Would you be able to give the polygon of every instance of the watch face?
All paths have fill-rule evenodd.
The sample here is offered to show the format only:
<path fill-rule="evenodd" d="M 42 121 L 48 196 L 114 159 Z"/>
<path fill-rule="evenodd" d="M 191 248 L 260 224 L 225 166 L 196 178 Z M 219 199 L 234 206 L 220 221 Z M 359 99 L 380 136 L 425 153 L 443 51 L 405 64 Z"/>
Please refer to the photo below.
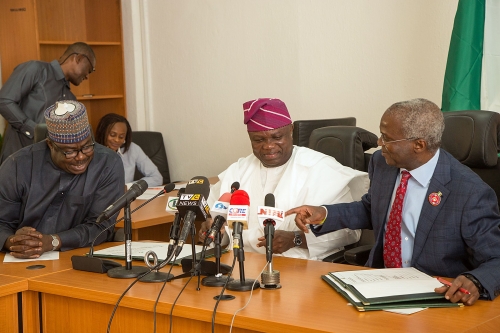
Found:
<path fill-rule="evenodd" d="M 295 246 L 300 246 L 302 244 L 302 240 L 300 234 L 295 234 L 294 241 Z"/>

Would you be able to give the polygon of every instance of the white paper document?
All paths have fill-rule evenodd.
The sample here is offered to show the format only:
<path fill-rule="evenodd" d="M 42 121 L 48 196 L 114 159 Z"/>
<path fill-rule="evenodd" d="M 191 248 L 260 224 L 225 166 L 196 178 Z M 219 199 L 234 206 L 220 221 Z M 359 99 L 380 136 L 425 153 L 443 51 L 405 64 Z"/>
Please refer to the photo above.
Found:
<path fill-rule="evenodd" d="M 59 251 L 50 251 L 42 254 L 39 258 L 31 259 L 19 259 L 14 257 L 8 253 L 5 254 L 3 263 L 23 262 L 33 261 L 46 260 L 58 260 L 59 258 Z"/>
<path fill-rule="evenodd" d="M 339 272 L 333 273 L 339 280 L 346 284 L 351 285 L 357 289 L 361 294 L 367 298 L 371 298 L 427 293 L 433 293 L 435 288 L 443 286 L 438 280 L 412 267 L 406 268 L 392 268 L 372 270 L 362 270 Z"/>
<path fill-rule="evenodd" d="M 141 257 L 143 258 L 148 251 L 154 251 L 156 254 L 159 260 L 165 260 L 167 256 L 169 243 L 161 242 L 148 242 L 133 241 L 131 244 L 131 253 L 133 257 Z M 104 249 L 98 251 L 94 251 L 94 255 L 100 255 L 108 257 L 125 257 L 125 245 L 123 244 L 112 247 Z M 180 259 L 192 255 L 191 244 L 185 244 L 182 249 L 177 259 Z M 200 253 L 202 249 L 202 245 L 195 245 L 196 253 Z"/>

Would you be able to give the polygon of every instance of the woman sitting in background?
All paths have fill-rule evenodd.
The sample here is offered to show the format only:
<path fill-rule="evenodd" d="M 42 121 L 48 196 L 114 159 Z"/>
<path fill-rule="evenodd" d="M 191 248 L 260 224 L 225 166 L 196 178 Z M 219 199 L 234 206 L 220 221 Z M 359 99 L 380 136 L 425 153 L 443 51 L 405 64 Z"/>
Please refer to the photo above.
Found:
<path fill-rule="evenodd" d="M 123 162 L 125 173 L 125 183 L 130 183 L 134 181 L 135 167 L 145 176 L 142 179 L 146 181 L 150 187 L 162 185 L 163 178 L 157 167 L 144 152 L 139 146 L 131 141 L 132 130 L 128 121 L 125 117 L 113 113 L 109 113 L 102 117 L 98 124 L 95 137 L 96 142 L 101 144 L 117 152 L 121 157 Z"/>

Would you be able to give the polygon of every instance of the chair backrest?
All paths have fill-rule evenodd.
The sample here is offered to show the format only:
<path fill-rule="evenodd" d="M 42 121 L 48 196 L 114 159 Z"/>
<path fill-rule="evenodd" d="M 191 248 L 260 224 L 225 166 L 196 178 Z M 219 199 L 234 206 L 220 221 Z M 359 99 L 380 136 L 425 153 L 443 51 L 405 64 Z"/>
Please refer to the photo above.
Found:
<path fill-rule="evenodd" d="M 145 153 L 158 168 L 163 177 L 163 183 L 166 184 L 170 183 L 170 179 L 168 163 L 165 147 L 163 139 L 162 133 L 158 132 L 144 131 L 132 131 L 132 141 L 141 147 Z M 134 180 L 138 180 L 144 176 L 136 169 Z"/>
<path fill-rule="evenodd" d="M 364 152 L 370 149 L 377 147 L 377 141 L 378 137 L 374 134 L 361 128 L 353 126 L 329 126 L 316 129 L 312 131 L 309 141 L 309 148 L 313 149 L 335 158 L 340 164 L 362 171 L 367 171 L 369 160 L 372 155 Z"/>
<path fill-rule="evenodd" d="M 465 111 L 453 111 L 443 112 L 445 123 L 445 128 L 442 137 L 442 148 L 446 150 L 462 163 L 468 166 L 482 178 L 495 192 L 498 198 L 500 198 L 500 166 L 498 154 L 500 139 L 500 114 L 496 112 L 480 110 L 469 110 Z"/>
<path fill-rule="evenodd" d="M 346 118 L 323 119 L 309 120 L 298 120 L 293 122 L 294 126 L 293 133 L 293 144 L 299 146 L 303 146 L 307 147 L 308 145 L 311 132 L 315 129 L 328 126 L 356 126 L 356 117 L 348 117 Z"/>
<path fill-rule="evenodd" d="M 45 139 L 47 135 L 47 128 L 46 123 L 40 123 L 35 125 L 34 134 L 34 143 L 40 142 L 41 141 Z"/>

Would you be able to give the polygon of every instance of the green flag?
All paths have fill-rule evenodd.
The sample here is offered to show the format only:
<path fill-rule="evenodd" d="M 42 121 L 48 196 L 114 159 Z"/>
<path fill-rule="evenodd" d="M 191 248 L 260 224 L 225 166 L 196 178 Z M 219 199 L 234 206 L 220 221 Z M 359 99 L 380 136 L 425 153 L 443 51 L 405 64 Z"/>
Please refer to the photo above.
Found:
<path fill-rule="evenodd" d="M 480 99 L 481 95 L 481 78 L 483 51 L 485 8 L 485 1 L 479 0 L 460 0 L 458 6 L 455 18 L 450 44 L 444 81 L 442 97 L 442 111 L 469 110 L 476 110 L 481 109 Z"/>

